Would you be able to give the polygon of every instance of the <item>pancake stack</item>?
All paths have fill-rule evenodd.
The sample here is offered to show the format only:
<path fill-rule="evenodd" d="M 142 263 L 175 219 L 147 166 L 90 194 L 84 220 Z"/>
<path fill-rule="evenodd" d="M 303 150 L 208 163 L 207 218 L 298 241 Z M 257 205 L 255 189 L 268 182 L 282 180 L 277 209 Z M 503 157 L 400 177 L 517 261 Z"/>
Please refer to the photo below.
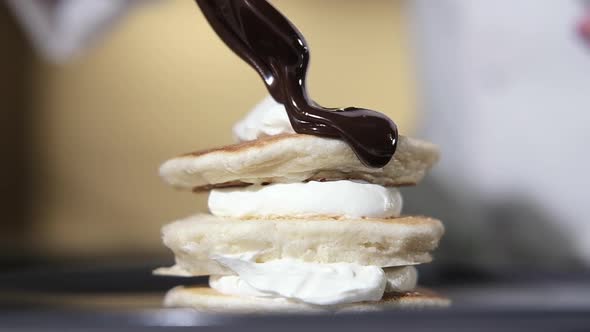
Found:
<path fill-rule="evenodd" d="M 183 285 L 168 291 L 164 305 L 186 307 L 211 312 L 317 312 L 371 311 L 405 307 L 446 306 L 449 301 L 427 290 L 416 288 L 417 273 L 414 265 L 431 262 L 431 253 L 436 247 L 445 229 L 439 221 L 428 217 L 400 215 L 402 201 L 397 186 L 416 185 L 438 158 L 437 148 L 429 143 L 401 136 L 393 159 L 383 168 L 370 168 L 361 163 L 347 144 L 339 140 L 292 133 L 285 133 L 273 136 L 261 136 L 254 140 L 210 150 L 182 155 L 165 162 L 159 172 L 167 183 L 178 189 L 197 192 L 209 191 L 209 213 L 195 215 L 163 227 L 163 242 L 175 255 L 175 266 L 156 270 L 157 274 L 184 276 L 210 276 L 209 286 Z"/>

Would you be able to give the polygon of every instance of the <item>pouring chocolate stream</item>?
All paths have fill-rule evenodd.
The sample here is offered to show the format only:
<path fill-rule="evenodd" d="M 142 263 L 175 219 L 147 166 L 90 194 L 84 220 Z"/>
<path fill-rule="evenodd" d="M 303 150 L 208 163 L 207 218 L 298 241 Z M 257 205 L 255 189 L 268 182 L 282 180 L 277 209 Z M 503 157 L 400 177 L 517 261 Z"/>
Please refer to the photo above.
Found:
<path fill-rule="evenodd" d="M 264 81 L 269 92 L 274 99 L 285 106 L 292 126 L 297 133 L 337 138 L 343 139 L 352 149 L 360 160 L 367 166 L 378 168 L 385 166 L 392 158 L 398 142 L 398 132 L 395 123 L 385 115 L 372 110 L 350 107 L 342 109 L 322 107 L 309 98 L 306 86 L 306 77 L 309 61 L 309 49 L 305 40 L 295 26 L 266 0 L 196 0 L 209 23 L 226 45 L 257 71 Z"/>

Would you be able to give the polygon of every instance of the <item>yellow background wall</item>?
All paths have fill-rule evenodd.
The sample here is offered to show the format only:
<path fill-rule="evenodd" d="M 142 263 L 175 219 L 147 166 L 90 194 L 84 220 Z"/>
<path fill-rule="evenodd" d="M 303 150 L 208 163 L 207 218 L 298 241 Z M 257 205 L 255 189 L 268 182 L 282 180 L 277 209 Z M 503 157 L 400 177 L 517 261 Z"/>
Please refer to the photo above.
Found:
<path fill-rule="evenodd" d="M 33 231 L 30 240 L 39 251 L 52 256 L 107 255 L 119 253 L 164 252 L 158 236 L 162 224 L 205 208 L 205 195 L 175 192 L 160 181 L 156 171 L 163 160 L 176 154 L 231 142 L 231 126 L 267 93 L 257 74 L 226 48 L 210 28 L 192 0 L 166 1 L 143 7 L 119 24 L 104 41 L 71 63 L 61 66 L 38 63 L 34 76 L 34 104 L 37 134 L 37 206 Z M 312 97 L 324 106 L 360 106 L 385 112 L 395 120 L 403 133 L 411 133 L 415 124 L 413 84 L 404 29 L 402 2 L 387 0 L 356 1 L 276 0 L 274 4 L 300 28 L 311 46 L 312 55 L 309 86 Z"/>

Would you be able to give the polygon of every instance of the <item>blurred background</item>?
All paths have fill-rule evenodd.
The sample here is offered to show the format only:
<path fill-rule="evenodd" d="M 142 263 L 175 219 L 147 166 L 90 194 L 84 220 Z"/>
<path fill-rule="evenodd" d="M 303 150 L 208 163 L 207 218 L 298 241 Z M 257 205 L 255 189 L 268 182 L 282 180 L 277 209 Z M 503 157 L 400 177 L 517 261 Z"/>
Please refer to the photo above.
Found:
<path fill-rule="evenodd" d="M 255 72 L 227 48 L 211 29 L 193 1 L 102 1 L 75 0 L 58 2 L 41 10 L 48 13 L 49 31 L 40 31 L 44 40 L 39 42 L 27 16 L 22 14 L 25 1 L 2 3 L 1 37 L 3 45 L 2 106 L 3 123 L 2 180 L 2 211 L 10 211 L 2 218 L 1 231 L 4 259 L 19 263 L 15 258 L 82 259 L 135 257 L 141 259 L 169 256 L 160 240 L 160 226 L 206 208 L 206 196 L 174 191 L 160 180 L 157 169 L 163 161 L 178 154 L 233 142 L 231 127 L 268 93 Z M 309 40 L 313 51 L 309 85 L 315 99 L 325 105 L 362 105 L 387 112 L 407 134 L 413 132 L 418 122 L 411 61 L 405 33 L 405 19 L 401 2 L 383 0 L 366 7 L 354 0 L 335 5 L 328 2 L 282 0 L 274 3 L 295 22 Z M 91 20 L 68 20 L 68 5 L 80 15 L 104 15 L 83 40 L 74 41 L 73 32 L 61 27 L 69 25 L 74 30 L 90 29 Z M 359 11 L 363 12 L 362 19 L 355 19 Z M 28 1 L 48 5 L 48 1 Z M 346 77 L 355 78 L 346 84 Z"/>
<path fill-rule="evenodd" d="M 438 216 L 448 230 L 431 268 L 441 272 L 464 268 L 493 273 L 531 268 L 551 271 L 583 269 L 590 261 L 590 204 L 586 203 L 590 164 L 587 148 L 590 137 L 590 10 L 584 1 L 401 0 L 339 1 L 277 0 L 271 1 L 301 29 L 313 51 L 308 87 L 315 100 L 326 106 L 360 106 L 384 112 L 396 121 L 402 133 L 428 139 L 442 147 L 442 161 L 419 187 L 404 189 L 405 212 Z M 256 73 L 229 50 L 214 33 L 192 1 L 38 0 L 6 0 L 0 4 L 0 73 L 0 270 L 50 264 L 93 264 L 115 262 L 172 262 L 172 257 L 160 242 L 160 226 L 205 208 L 206 196 L 175 192 L 159 179 L 157 169 L 164 160 L 178 154 L 232 142 L 231 127 L 268 93 Z"/>

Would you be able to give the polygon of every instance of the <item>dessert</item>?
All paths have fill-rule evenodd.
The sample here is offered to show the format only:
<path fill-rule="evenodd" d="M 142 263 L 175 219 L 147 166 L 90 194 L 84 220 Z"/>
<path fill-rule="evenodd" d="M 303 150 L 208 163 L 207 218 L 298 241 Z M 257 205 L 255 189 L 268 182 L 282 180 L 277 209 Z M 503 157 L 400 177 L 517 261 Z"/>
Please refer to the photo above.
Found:
<path fill-rule="evenodd" d="M 194 191 L 210 191 L 208 203 L 210 214 L 202 213 L 172 223 L 163 227 L 163 242 L 175 255 L 175 266 L 157 269 L 156 274 L 182 276 L 209 276 L 209 286 L 182 285 L 169 291 L 165 299 L 166 306 L 184 306 L 212 312 L 319 312 L 370 311 L 404 307 L 447 306 L 448 300 L 430 291 L 416 288 L 418 275 L 414 265 L 428 262 L 445 229 L 437 219 L 418 216 L 401 216 L 402 198 L 396 186 L 417 184 L 438 158 L 438 149 L 430 143 L 399 135 L 394 122 L 380 113 L 358 108 L 326 109 L 309 99 L 305 86 L 308 52 L 306 43 L 294 26 L 265 0 L 196 0 L 206 17 L 227 45 L 258 71 L 264 79 L 270 95 L 233 128 L 238 143 L 221 148 L 187 154 L 171 159 L 161 166 L 160 174 L 167 183 L 181 190 Z"/>

